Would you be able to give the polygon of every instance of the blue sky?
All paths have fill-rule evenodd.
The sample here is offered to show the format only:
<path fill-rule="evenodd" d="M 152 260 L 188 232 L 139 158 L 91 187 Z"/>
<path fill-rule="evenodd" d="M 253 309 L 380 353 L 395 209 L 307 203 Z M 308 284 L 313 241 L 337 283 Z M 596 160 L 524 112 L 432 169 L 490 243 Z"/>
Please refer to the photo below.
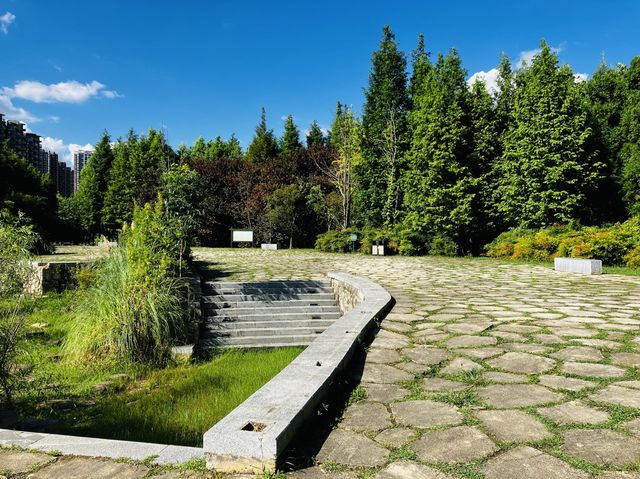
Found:
<path fill-rule="evenodd" d="M 143 1 L 0 0 L 0 113 L 26 121 L 30 129 L 46 138 L 45 144 L 66 154 L 70 148 L 94 143 L 105 128 L 116 138 L 125 135 L 129 127 L 138 131 L 165 126 L 171 144 L 191 143 L 195 138 L 236 135 L 245 147 L 250 141 L 262 106 L 266 107 L 268 124 L 279 134 L 285 115 L 292 114 L 302 131 L 315 119 L 328 127 L 337 100 L 360 109 L 370 67 L 370 55 L 379 42 L 382 26 L 390 23 L 403 51 L 414 49 L 417 33 L 425 33 L 427 49 L 436 53 L 456 46 L 470 75 L 480 71 L 490 72 L 503 50 L 516 62 L 535 49 L 542 37 L 559 50 L 561 60 L 571 65 L 575 72 L 591 74 L 604 56 L 609 64 L 628 61 L 640 52 L 640 1 L 620 0 L 615 2 L 543 0 L 510 2 L 356 1 L 295 2 L 275 1 Z"/>

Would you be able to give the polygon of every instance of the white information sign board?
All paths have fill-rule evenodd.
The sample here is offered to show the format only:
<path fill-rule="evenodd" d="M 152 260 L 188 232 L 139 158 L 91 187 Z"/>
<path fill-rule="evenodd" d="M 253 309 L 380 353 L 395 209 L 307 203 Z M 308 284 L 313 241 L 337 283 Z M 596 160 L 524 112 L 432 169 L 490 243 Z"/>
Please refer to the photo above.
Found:
<path fill-rule="evenodd" d="M 253 231 L 251 230 L 232 230 L 232 242 L 253 242 Z"/>

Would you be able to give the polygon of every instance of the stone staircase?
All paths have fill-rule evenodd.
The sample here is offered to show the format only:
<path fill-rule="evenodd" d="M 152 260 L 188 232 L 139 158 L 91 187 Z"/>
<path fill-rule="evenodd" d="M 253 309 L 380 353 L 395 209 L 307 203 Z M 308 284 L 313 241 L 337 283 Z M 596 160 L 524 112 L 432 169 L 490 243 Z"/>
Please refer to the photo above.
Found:
<path fill-rule="evenodd" d="M 198 348 L 202 350 L 219 347 L 238 347 L 245 348 L 262 347 L 305 346 L 309 344 L 342 314 L 337 304 L 329 280 L 307 280 L 303 281 L 271 281 L 247 283 L 227 282 L 203 282 L 203 319 L 200 331 Z"/>

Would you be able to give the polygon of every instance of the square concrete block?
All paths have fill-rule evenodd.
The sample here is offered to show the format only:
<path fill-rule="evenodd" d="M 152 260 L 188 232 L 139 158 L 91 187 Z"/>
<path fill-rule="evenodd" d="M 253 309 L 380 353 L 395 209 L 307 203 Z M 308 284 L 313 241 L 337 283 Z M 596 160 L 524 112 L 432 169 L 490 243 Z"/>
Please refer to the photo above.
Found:
<path fill-rule="evenodd" d="M 566 258 L 554 258 L 554 271 L 593 275 L 597 275 L 602 274 L 602 261 L 594 259 Z"/>

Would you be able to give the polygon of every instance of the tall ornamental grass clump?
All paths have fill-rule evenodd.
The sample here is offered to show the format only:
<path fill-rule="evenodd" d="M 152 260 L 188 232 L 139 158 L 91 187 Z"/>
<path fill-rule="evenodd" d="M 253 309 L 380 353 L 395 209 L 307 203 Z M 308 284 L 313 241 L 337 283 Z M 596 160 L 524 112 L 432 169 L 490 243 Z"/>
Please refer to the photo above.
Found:
<path fill-rule="evenodd" d="M 156 201 L 134 207 L 132 224 L 125 224 L 120 234 L 119 245 L 108 257 L 97 265 L 94 282 L 84 291 L 65 345 L 66 356 L 72 361 L 130 361 L 162 364 L 169 356 L 172 342 L 183 338 L 189 313 L 188 300 L 188 287 L 180 278 L 188 260 L 190 239 L 198 227 L 198 211 L 188 205 L 197 204 L 197 185 L 194 172 L 183 166 L 174 166 L 163 175 L 163 185 Z"/>

